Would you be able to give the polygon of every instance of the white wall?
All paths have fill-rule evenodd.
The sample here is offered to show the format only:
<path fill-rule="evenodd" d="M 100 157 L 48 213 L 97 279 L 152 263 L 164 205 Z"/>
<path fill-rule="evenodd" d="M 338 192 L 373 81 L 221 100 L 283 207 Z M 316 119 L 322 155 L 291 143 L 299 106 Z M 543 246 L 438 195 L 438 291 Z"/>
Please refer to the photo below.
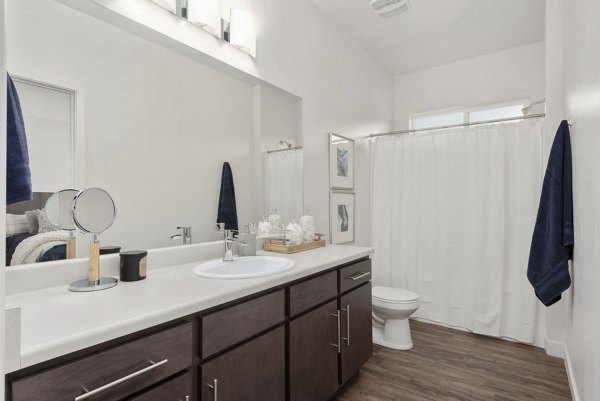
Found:
<path fill-rule="evenodd" d="M 545 45 L 546 49 L 546 106 L 547 110 L 546 127 L 545 154 L 548 155 L 557 128 L 561 121 L 565 118 L 563 40 L 564 32 L 563 25 L 564 13 L 562 0 L 548 0 L 546 4 Z M 546 335 L 546 351 L 550 354 L 555 356 L 564 357 L 564 349 L 567 327 L 565 323 L 570 307 L 572 293 L 569 289 L 563 296 L 561 301 L 546 309 L 547 328 Z"/>
<path fill-rule="evenodd" d="M 600 270 L 598 266 L 600 258 L 600 247 L 598 243 L 600 228 L 600 180 L 598 174 L 600 170 L 600 103 L 600 52 L 598 41 L 600 35 L 600 26 L 597 19 L 600 14 L 600 3 L 596 0 L 586 0 L 564 2 L 560 0 L 548 0 L 548 4 L 553 6 L 555 12 L 547 21 L 551 30 L 562 15 L 564 19 L 564 44 L 559 39 L 551 45 L 559 52 L 562 45 L 564 53 L 564 90 L 566 105 L 566 117 L 574 122 L 571 129 L 573 164 L 575 246 L 572 279 L 572 291 L 567 301 L 568 313 L 563 314 L 561 323 L 566 329 L 566 358 L 575 400 L 588 401 L 600 399 L 600 348 L 597 343 L 600 336 Z"/>
<path fill-rule="evenodd" d="M 545 88 L 545 49 L 544 42 L 540 42 L 445 65 L 396 77 L 394 81 L 394 130 L 408 129 L 409 115 L 414 114 L 456 108 L 474 107 L 523 99 L 538 100 L 544 98 Z"/>

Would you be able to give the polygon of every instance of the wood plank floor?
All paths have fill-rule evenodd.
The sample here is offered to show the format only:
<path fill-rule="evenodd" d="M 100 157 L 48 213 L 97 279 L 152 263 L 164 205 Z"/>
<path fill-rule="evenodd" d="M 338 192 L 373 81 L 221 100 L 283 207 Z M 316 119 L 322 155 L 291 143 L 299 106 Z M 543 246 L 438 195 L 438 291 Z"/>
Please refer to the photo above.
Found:
<path fill-rule="evenodd" d="M 410 320 L 414 349 L 407 351 L 396 351 L 374 345 L 374 355 L 363 368 L 358 378 L 338 394 L 335 401 L 442 401 L 446 400 L 485 401 L 521 401 L 526 400 L 563 401 L 572 399 L 562 358 L 548 357 L 542 349 L 451 329 L 436 325 Z"/>

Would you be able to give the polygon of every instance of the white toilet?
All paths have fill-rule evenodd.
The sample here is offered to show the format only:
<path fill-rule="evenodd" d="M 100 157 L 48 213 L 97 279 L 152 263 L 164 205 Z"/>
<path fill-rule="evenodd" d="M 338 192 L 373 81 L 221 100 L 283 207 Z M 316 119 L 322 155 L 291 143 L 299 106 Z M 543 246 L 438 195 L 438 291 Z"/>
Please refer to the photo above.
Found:
<path fill-rule="evenodd" d="M 408 318 L 419 308 L 420 304 L 418 294 L 409 290 L 387 287 L 378 287 L 372 288 L 373 320 L 373 343 L 386 347 L 399 350 L 407 350 L 413 347 Z"/>

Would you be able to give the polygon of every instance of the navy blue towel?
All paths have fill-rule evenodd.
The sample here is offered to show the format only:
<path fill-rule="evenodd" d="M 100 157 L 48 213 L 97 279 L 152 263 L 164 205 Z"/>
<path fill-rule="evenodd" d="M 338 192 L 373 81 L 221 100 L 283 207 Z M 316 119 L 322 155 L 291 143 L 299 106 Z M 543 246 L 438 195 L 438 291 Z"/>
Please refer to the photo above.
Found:
<path fill-rule="evenodd" d="M 27 142 L 24 123 L 19 98 L 12 79 L 8 75 L 7 80 L 7 138 L 6 201 L 8 205 L 32 199 L 32 187 Z"/>
<path fill-rule="evenodd" d="M 225 162 L 223 165 L 220 195 L 219 201 L 217 223 L 225 223 L 225 230 L 238 230 L 238 223 L 237 214 L 235 193 L 232 170 L 229 163 Z"/>
<path fill-rule="evenodd" d="M 572 168 L 570 136 L 568 122 L 562 121 L 554 139 L 543 184 L 541 198 L 531 246 L 527 276 L 535 291 L 536 295 L 544 305 L 549 306 L 560 300 L 562 292 L 568 289 L 571 283 L 568 267 L 568 260 L 572 259 L 574 243 L 573 221 Z"/>

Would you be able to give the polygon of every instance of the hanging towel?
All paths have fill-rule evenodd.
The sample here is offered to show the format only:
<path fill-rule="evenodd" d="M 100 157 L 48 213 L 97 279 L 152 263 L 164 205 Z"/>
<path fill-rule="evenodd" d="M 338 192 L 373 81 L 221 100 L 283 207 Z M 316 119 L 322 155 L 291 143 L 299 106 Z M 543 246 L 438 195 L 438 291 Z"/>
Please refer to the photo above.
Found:
<path fill-rule="evenodd" d="M 544 305 L 549 306 L 560 300 L 562 292 L 568 289 L 571 283 L 568 267 L 568 260 L 572 259 L 574 243 L 573 222 L 572 171 L 570 136 L 568 122 L 562 121 L 553 142 L 544 179 L 540 203 L 531 245 L 527 275 L 530 282 L 534 288 L 536 295 Z"/>
<path fill-rule="evenodd" d="M 232 170 L 229 163 L 225 162 L 223 165 L 220 195 L 219 201 L 217 223 L 225 223 L 225 230 L 238 230 L 238 223 L 237 214 L 235 193 Z"/>
<path fill-rule="evenodd" d="M 6 200 L 7 205 L 29 200 L 32 200 L 32 188 L 30 167 L 25 127 L 18 95 L 12 79 L 7 75 L 7 139 Z"/>

